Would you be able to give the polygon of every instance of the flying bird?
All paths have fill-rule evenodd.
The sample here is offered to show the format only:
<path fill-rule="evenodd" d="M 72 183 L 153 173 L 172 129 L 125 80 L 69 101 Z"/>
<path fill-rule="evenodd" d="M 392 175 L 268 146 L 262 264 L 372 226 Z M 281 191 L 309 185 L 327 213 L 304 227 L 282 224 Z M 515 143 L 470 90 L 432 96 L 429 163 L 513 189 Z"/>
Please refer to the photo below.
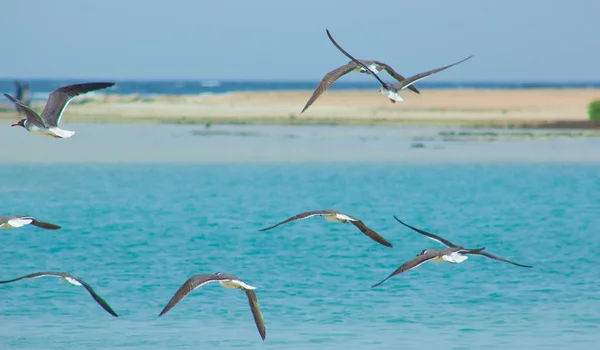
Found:
<path fill-rule="evenodd" d="M 329 222 L 351 223 L 367 236 L 378 243 L 388 247 L 392 247 L 392 244 L 390 243 L 377 233 L 368 227 L 360 220 L 338 211 L 328 209 L 330 210 L 317 210 L 304 212 L 287 219 L 273 226 L 261 229 L 260 231 L 266 231 L 287 223 L 298 220 L 306 219 L 315 216 L 320 216 Z"/>
<path fill-rule="evenodd" d="M 17 105 L 25 112 L 26 118 L 19 121 L 11 126 L 20 126 L 31 132 L 56 138 L 68 138 L 74 135 L 76 132 L 61 129 L 58 127 L 61 118 L 67 106 L 72 99 L 81 94 L 110 87 L 116 84 L 112 82 L 95 82 L 88 83 L 69 85 L 61 87 L 51 92 L 45 107 L 40 115 L 17 99 L 5 93 L 4 96 Z"/>
<path fill-rule="evenodd" d="M 247 284 L 240 279 L 230 274 L 227 274 L 218 272 L 213 274 L 198 274 L 191 277 L 185 282 L 180 287 L 160 313 L 159 317 L 165 314 L 191 292 L 197 288 L 201 287 L 206 284 L 213 282 L 217 282 L 223 287 L 243 290 L 247 296 L 250 308 L 259 333 L 262 339 L 265 340 L 266 336 L 266 330 L 263 316 L 260 310 L 256 295 L 254 291 L 255 287 Z"/>
<path fill-rule="evenodd" d="M 407 227 L 431 239 L 444 245 L 449 248 L 455 248 L 461 246 L 456 245 L 451 242 L 436 235 L 414 227 L 407 224 L 398 219 L 395 215 L 394 217 L 398 222 Z M 517 266 L 527 268 L 531 268 L 534 266 L 520 264 L 512 261 L 507 260 L 486 252 L 474 252 L 469 254 L 471 254 L 484 256 L 489 258 L 495 260 L 511 264 Z"/>
<path fill-rule="evenodd" d="M 403 79 L 396 84 L 389 84 L 384 82 L 376 74 L 372 74 L 381 84 L 382 86 L 379 90 L 383 95 L 389 98 L 392 103 L 403 101 L 403 100 L 399 93 L 402 89 L 409 88 L 415 83 L 431 75 L 449 68 L 470 59 L 472 55 L 464 59 L 455 63 L 439 68 L 420 73 L 405 79 Z M 354 62 L 364 68 L 368 74 L 370 71 L 366 65 L 359 60 L 356 59 L 343 49 L 333 38 L 328 30 L 326 30 L 328 37 L 332 42 L 340 51 Z"/>
<path fill-rule="evenodd" d="M 114 310 L 109 306 L 107 302 L 102 299 L 98 294 L 96 294 L 92 287 L 81 279 L 74 277 L 68 273 L 62 272 L 37 272 L 10 280 L 0 281 L 0 284 L 4 284 L 13 282 L 18 281 L 24 279 L 37 278 L 47 276 L 52 276 L 59 277 L 60 280 L 65 283 L 84 287 L 98 304 L 106 311 L 114 317 L 119 317 Z"/>
<path fill-rule="evenodd" d="M 45 222 L 37 220 L 33 216 L 19 215 L 12 215 L 10 216 L 0 216 L 0 229 L 5 229 L 25 226 L 30 224 L 41 228 L 49 230 L 53 230 L 60 229 L 60 226 Z"/>
<path fill-rule="evenodd" d="M 391 66 L 379 61 L 365 60 L 359 60 L 362 64 L 352 61 L 327 73 L 322 79 L 314 91 L 312 95 L 304 107 L 301 112 L 302 113 L 306 110 L 336 81 L 343 76 L 351 72 L 368 73 L 367 69 L 374 74 L 377 74 L 383 70 L 384 70 L 399 82 L 405 81 L 405 78 L 394 70 Z M 421 92 L 415 87 L 411 85 L 407 88 L 418 94 Z"/>
<path fill-rule="evenodd" d="M 468 249 L 461 247 L 453 247 L 437 250 L 423 250 L 413 259 L 403 264 L 390 275 L 380 282 L 373 285 L 372 289 L 380 285 L 389 279 L 397 275 L 415 268 L 428 261 L 437 262 L 447 262 L 455 264 L 460 263 L 467 259 L 466 254 L 477 254 L 486 248 Z"/>

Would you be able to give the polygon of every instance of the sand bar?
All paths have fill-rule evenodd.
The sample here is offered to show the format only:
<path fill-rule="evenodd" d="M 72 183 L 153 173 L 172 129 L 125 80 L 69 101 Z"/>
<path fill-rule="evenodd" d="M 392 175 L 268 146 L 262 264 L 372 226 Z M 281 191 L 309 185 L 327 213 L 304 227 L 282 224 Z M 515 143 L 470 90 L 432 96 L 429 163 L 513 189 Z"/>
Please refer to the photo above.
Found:
<path fill-rule="evenodd" d="M 302 115 L 300 111 L 313 91 L 244 92 L 216 95 L 158 96 L 125 95 L 83 96 L 72 102 L 64 116 L 65 121 L 81 123 L 89 122 L 164 123 L 245 123 L 378 125 L 408 124 L 413 125 L 455 125 L 501 127 L 547 126 L 562 122 L 574 127 L 588 127 L 587 105 L 591 100 L 600 98 L 600 89 L 517 89 L 513 90 L 423 89 L 420 96 L 409 91 L 403 93 L 404 102 L 393 104 L 374 90 L 328 91 Z M 14 109 L 6 102 L 0 106 L 0 118 L 15 120 Z M 44 102 L 36 102 L 33 109 L 40 110 Z"/>

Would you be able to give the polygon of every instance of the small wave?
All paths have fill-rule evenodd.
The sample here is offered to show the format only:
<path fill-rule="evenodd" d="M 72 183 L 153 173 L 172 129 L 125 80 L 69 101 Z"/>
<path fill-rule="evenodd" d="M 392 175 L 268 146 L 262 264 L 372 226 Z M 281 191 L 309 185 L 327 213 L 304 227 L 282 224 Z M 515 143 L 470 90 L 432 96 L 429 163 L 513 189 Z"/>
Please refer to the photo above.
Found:
<path fill-rule="evenodd" d="M 221 86 L 221 82 L 217 80 L 210 80 L 206 81 L 202 81 L 201 84 L 202 87 L 217 87 Z"/>

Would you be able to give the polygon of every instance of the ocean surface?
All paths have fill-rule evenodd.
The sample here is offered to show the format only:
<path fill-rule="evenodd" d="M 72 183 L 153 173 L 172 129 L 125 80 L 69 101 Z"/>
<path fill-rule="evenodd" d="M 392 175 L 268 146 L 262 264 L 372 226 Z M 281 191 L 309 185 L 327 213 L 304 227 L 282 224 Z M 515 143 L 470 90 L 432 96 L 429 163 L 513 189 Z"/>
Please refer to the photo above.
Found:
<path fill-rule="evenodd" d="M 138 93 L 143 96 L 166 95 L 217 94 L 236 92 L 261 91 L 312 90 L 317 86 L 318 81 L 234 81 L 208 79 L 204 80 L 156 81 L 137 81 L 117 80 L 115 86 L 105 90 L 91 92 L 86 95 L 117 94 L 131 94 Z M 419 87 L 434 89 L 454 89 L 458 88 L 481 89 L 544 89 L 567 88 L 600 88 L 600 82 L 443 82 L 426 80 L 419 82 Z M 20 80 L 30 86 L 33 100 L 46 100 L 50 92 L 59 87 L 66 85 L 91 81 L 98 81 L 98 79 L 79 80 L 73 79 L 49 79 L 43 80 L 35 79 L 33 80 Z M 329 90 L 372 89 L 379 86 L 377 81 L 363 77 L 361 81 L 347 81 L 341 80 L 332 85 Z M 15 88 L 13 79 L 0 79 L 0 91 L 14 95 Z"/>
<path fill-rule="evenodd" d="M 420 347 L 458 349 L 595 349 L 600 341 L 600 164 L 542 164 L 510 163 L 470 164 L 364 163 L 348 161 L 329 164 L 312 162 L 147 164 L 4 164 L 0 166 L 0 214 L 23 213 L 63 226 L 61 230 L 46 231 L 31 226 L 0 231 L 1 281 L 38 271 L 66 271 L 90 283 L 121 317 L 115 319 L 99 307 L 83 288 L 60 283 L 56 278 L 48 277 L 0 285 L 0 349 L 209 349 L 415 349 Z M 377 288 L 370 288 L 423 249 L 442 246 L 398 224 L 391 215 L 467 247 L 486 247 L 489 252 L 535 268 L 522 268 L 475 256 L 460 264 L 428 263 L 391 279 Z M 243 292 L 209 284 L 193 292 L 163 317 L 156 317 L 180 285 L 192 274 L 218 272 L 233 273 L 255 287 L 266 323 L 267 341 L 260 340 Z M 318 217 L 294 222 L 263 233 L 259 231 L 301 211 L 333 208 L 357 217 L 395 245 L 392 249 L 376 244 L 351 225 L 327 222 Z"/>

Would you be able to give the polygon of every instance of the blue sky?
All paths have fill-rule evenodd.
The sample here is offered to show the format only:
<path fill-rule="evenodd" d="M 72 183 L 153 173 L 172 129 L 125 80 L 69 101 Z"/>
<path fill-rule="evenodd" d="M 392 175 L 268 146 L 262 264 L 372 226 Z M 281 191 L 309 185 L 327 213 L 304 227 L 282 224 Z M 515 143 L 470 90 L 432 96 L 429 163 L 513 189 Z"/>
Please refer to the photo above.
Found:
<path fill-rule="evenodd" d="M 318 80 L 328 71 L 348 61 L 331 45 L 325 33 L 326 27 L 343 47 L 358 58 L 382 60 L 405 76 L 455 62 L 471 54 L 475 58 L 429 79 L 443 81 L 497 81 L 501 82 L 564 81 L 600 81 L 600 39 L 598 23 L 600 0 L 555 1 L 551 0 L 404 0 L 369 2 L 365 1 L 289 0 L 224 1 L 174 0 L 167 1 L 113 0 L 93 1 L 73 0 L 14 0 L 3 2 L 0 14 L 0 28 L 3 34 L 0 62 L 0 78 L 145 79 Z M 349 75 L 346 80 L 359 80 L 369 78 L 359 75 Z"/>

